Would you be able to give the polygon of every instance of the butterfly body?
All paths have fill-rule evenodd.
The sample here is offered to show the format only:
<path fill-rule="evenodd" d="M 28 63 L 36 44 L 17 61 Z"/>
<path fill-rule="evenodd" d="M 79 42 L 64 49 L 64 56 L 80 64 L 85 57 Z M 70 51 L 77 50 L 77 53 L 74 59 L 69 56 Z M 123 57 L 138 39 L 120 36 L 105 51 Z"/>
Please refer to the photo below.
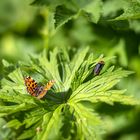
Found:
<path fill-rule="evenodd" d="M 39 99 L 43 98 L 46 94 L 49 89 L 54 85 L 54 80 L 49 81 L 45 86 L 40 86 L 42 85 L 37 84 L 37 82 L 29 76 L 30 77 L 27 77 L 24 79 L 27 90 L 27 92 L 33 96 L 37 97 Z"/>

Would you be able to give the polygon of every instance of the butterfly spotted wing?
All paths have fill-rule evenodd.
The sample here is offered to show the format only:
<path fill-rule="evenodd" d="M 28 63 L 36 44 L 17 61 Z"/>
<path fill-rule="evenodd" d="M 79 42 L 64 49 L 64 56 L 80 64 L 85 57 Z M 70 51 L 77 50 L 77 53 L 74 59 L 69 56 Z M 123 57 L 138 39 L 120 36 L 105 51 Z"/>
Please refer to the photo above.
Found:
<path fill-rule="evenodd" d="M 33 96 L 37 97 L 39 99 L 43 98 L 46 94 L 49 89 L 53 86 L 54 82 L 54 80 L 49 81 L 45 86 L 42 86 L 38 85 L 36 81 L 29 76 L 30 77 L 27 77 L 23 80 L 25 80 L 25 84 L 27 89 L 27 92 Z"/>

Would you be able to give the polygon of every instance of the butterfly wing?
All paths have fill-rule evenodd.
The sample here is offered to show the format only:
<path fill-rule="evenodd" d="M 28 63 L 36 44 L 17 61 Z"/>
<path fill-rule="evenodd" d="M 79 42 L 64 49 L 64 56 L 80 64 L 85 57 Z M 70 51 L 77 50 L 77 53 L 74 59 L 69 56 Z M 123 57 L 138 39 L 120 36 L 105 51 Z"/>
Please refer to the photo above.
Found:
<path fill-rule="evenodd" d="M 29 76 L 30 77 L 27 77 L 23 80 L 25 80 L 25 84 L 27 89 L 27 92 L 31 94 L 32 96 L 36 96 L 36 90 L 38 87 L 38 85 L 36 81 Z"/>
<path fill-rule="evenodd" d="M 33 96 L 37 97 L 39 99 L 43 98 L 46 94 L 48 90 L 52 87 L 55 81 L 53 80 L 49 81 L 46 85 L 46 86 L 43 87 L 43 86 L 38 85 L 36 81 L 29 76 L 30 77 L 27 77 L 23 80 L 25 80 L 25 84 L 27 88 L 27 92 L 31 94 Z"/>
<path fill-rule="evenodd" d="M 55 81 L 53 80 L 49 81 L 46 85 L 46 87 L 45 85 L 42 91 L 41 91 L 37 97 L 39 99 L 43 98 L 46 94 L 49 89 L 54 85 Z"/>

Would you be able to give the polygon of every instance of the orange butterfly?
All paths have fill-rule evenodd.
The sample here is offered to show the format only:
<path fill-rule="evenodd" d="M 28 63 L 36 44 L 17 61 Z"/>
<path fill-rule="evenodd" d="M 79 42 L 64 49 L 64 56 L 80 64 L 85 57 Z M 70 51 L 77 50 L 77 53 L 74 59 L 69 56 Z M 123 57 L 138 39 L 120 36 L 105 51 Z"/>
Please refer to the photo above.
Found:
<path fill-rule="evenodd" d="M 45 86 L 42 86 L 38 85 L 36 81 L 29 76 L 30 77 L 26 77 L 25 80 L 24 78 L 25 84 L 27 88 L 28 93 L 29 93 L 33 96 L 37 97 L 39 99 L 43 98 L 46 94 L 49 89 L 54 85 L 55 81 L 54 80 L 50 80 Z"/>

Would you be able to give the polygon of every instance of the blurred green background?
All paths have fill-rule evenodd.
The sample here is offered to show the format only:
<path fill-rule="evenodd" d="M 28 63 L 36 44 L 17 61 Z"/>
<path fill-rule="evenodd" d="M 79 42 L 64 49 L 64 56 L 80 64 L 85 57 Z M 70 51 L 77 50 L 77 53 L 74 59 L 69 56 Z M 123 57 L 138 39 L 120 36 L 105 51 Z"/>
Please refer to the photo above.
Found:
<path fill-rule="evenodd" d="M 70 20 L 60 27 L 55 30 L 53 27 L 52 15 L 50 14 L 48 9 L 44 6 L 34 6 L 30 5 L 31 0 L 25 0 L 21 1 L 17 0 L 0 0 L 0 66 L 0 80 L 5 74 L 2 64 L 6 59 L 9 63 L 13 63 L 16 65 L 18 61 L 28 61 L 28 55 L 40 53 L 45 47 L 51 49 L 55 47 L 66 47 L 69 49 L 77 49 L 84 46 L 90 46 L 91 51 L 97 58 L 100 54 L 104 54 L 106 56 L 117 56 L 112 63 L 117 67 L 121 67 L 131 70 L 136 73 L 123 80 L 118 84 L 117 88 L 126 88 L 127 90 L 126 94 L 132 95 L 136 98 L 140 99 L 140 20 L 138 19 L 133 20 L 113 21 L 107 21 L 106 19 L 117 16 L 121 12 L 120 5 L 115 3 L 115 0 L 112 1 L 108 0 L 104 1 L 101 18 L 97 24 L 88 21 L 86 17 L 81 15 Z M 110 140 L 140 140 L 140 107 L 127 107 L 116 104 L 113 106 L 105 105 L 103 104 L 98 110 L 102 115 L 105 121 L 106 129 L 106 133 L 103 135 L 103 139 Z M 5 120 L 0 119 L 0 139 L 12 138 L 13 132 L 9 129 L 4 129 Z"/>

